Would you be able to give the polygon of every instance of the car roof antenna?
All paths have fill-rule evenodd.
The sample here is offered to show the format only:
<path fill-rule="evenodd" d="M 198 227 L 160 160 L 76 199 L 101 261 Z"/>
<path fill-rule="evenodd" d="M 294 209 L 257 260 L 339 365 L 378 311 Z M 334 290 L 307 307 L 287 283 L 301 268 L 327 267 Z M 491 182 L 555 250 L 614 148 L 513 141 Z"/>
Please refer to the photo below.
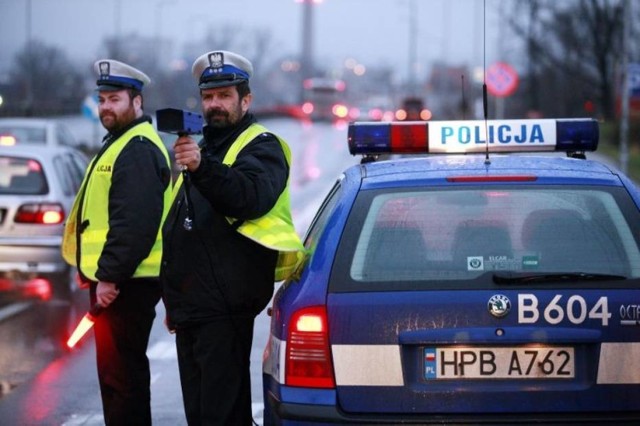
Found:
<path fill-rule="evenodd" d="M 461 103 L 462 109 L 462 119 L 466 121 L 466 111 L 467 107 L 465 93 L 464 74 L 462 74 L 461 77 L 461 88 L 462 94 L 461 92 L 462 98 Z"/>
<path fill-rule="evenodd" d="M 483 0 L 483 87 L 483 110 L 485 126 L 485 163 L 486 165 L 490 164 L 489 153 L 489 143 L 488 120 L 488 99 L 487 95 L 486 72 L 486 5 L 486 0 Z"/>

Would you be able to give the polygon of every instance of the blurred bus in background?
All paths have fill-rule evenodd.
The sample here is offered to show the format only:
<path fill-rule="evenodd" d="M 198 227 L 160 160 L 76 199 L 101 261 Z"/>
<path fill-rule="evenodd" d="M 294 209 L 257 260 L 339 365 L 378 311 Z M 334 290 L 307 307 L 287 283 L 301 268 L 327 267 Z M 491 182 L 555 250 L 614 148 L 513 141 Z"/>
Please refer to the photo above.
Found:
<path fill-rule="evenodd" d="M 346 102 L 346 84 L 343 80 L 337 79 L 315 77 L 303 80 L 303 97 L 302 110 L 305 115 L 313 121 L 325 121 L 348 120 L 350 117 L 350 110 Z"/>

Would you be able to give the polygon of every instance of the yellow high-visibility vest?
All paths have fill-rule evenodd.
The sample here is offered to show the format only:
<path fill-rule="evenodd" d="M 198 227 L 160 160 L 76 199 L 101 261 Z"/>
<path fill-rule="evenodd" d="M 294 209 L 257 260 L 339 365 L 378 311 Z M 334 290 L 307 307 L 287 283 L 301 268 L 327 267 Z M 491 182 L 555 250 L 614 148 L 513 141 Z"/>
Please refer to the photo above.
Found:
<path fill-rule="evenodd" d="M 288 178 L 286 186 L 272 209 L 260 218 L 243 221 L 237 229 L 241 234 L 268 248 L 278 251 L 279 255 L 275 271 L 275 281 L 283 280 L 289 277 L 304 258 L 304 247 L 295 229 L 291 215 L 289 182 Z M 238 136 L 224 156 L 222 163 L 231 166 L 235 161 L 240 151 L 248 144 L 261 134 L 269 131 L 264 126 L 254 123 Z M 291 152 L 289 147 L 283 139 L 275 135 L 283 149 L 287 163 L 291 166 Z M 182 173 L 178 178 L 173 192 L 174 196 L 178 193 L 182 182 Z M 227 217 L 228 222 L 232 224 L 239 219 Z"/>
<path fill-rule="evenodd" d="M 79 271 L 90 280 L 97 281 L 96 274 L 98 267 L 98 261 L 104 247 L 109 229 L 109 193 L 112 181 L 113 169 L 119 155 L 130 140 L 136 137 L 141 136 L 148 139 L 161 150 L 170 169 L 170 160 L 166 148 L 150 123 L 144 122 L 131 128 L 111 144 L 100 157 L 94 157 L 88 167 L 80 189 L 66 223 L 62 246 L 62 256 L 70 264 L 78 267 Z M 149 254 L 138 266 L 132 277 L 155 277 L 159 276 L 162 253 L 162 225 L 157 232 L 156 239 Z M 164 201 L 162 223 L 168 213 L 171 203 L 171 185 L 167 185 L 164 194 Z M 78 227 L 84 223 L 89 224 L 78 235 Z M 79 253 L 77 245 L 78 241 L 80 245 Z M 78 208 L 82 209 L 78 216 Z M 82 198 L 82 206 L 79 205 Z M 79 265 L 77 258 L 79 254 Z"/>

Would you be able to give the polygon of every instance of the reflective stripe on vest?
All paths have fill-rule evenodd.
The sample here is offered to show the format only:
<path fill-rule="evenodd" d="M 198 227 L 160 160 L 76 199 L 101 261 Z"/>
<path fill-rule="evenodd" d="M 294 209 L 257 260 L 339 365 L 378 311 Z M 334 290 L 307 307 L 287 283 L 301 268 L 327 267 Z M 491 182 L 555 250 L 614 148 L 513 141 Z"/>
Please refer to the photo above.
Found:
<path fill-rule="evenodd" d="M 245 220 L 238 229 L 240 233 L 266 247 L 279 251 L 278 261 L 275 272 L 275 280 L 279 281 L 288 278 L 303 259 L 304 249 L 300 239 L 295 230 L 291 216 L 290 201 L 290 183 L 288 178 L 286 186 L 272 209 L 262 217 L 251 220 Z M 234 163 L 240 151 L 248 144 L 261 134 L 269 131 L 264 126 L 254 123 L 243 132 L 232 145 L 225 155 L 223 163 L 230 166 Z M 275 134 L 283 150 L 288 165 L 291 166 L 291 152 L 286 142 Z M 235 222 L 235 218 L 226 218 L 231 223 Z"/>
<path fill-rule="evenodd" d="M 93 159 L 87 170 L 92 170 L 91 174 L 85 175 L 83 183 L 84 197 L 80 223 L 88 221 L 88 226 L 80 234 L 80 265 L 77 265 L 82 274 L 92 280 L 97 281 L 96 274 L 98 267 L 98 261 L 103 250 L 109 228 L 109 193 L 112 181 L 113 168 L 119 155 L 130 140 L 136 137 L 141 136 L 148 139 L 161 150 L 169 168 L 170 162 L 166 148 L 150 123 L 146 122 L 133 127 L 112 143 L 100 157 Z M 149 254 L 138 266 L 132 277 L 158 277 L 160 270 L 162 247 L 162 235 L 160 226 L 157 233 L 155 242 Z M 68 263 L 76 264 L 76 234 L 78 227 L 76 221 L 79 196 L 77 196 L 65 228 L 62 248 L 63 256 Z M 162 220 L 163 222 L 169 210 L 171 199 L 171 185 L 168 185 L 164 193 L 164 203 Z"/>
<path fill-rule="evenodd" d="M 279 251 L 278 260 L 275 271 L 275 281 L 287 279 L 295 270 L 304 257 L 304 247 L 294 227 L 291 215 L 289 182 L 288 178 L 286 186 L 272 209 L 262 217 L 255 219 L 243 221 L 237 231 L 246 237 L 268 248 Z M 229 166 L 233 164 L 241 150 L 260 135 L 269 131 L 263 126 L 255 122 L 242 132 L 230 147 L 223 159 L 222 163 Z M 291 165 L 291 153 L 290 149 L 284 140 L 276 135 L 274 135 L 278 140 L 284 152 L 287 164 Z M 180 175 L 174 188 L 174 196 L 178 193 L 182 182 L 182 175 Z M 237 219 L 226 217 L 230 224 L 234 223 Z"/>

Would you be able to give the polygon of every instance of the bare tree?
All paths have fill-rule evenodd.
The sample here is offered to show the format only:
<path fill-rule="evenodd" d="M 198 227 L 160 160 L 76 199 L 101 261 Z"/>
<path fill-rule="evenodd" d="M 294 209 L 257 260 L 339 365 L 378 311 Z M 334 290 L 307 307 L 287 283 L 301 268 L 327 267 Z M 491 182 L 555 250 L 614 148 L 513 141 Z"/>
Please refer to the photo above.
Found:
<path fill-rule="evenodd" d="M 515 7 L 516 12 L 510 23 L 515 32 L 525 43 L 529 60 L 527 80 L 527 100 L 531 109 L 558 109 L 557 101 L 564 103 L 569 111 L 581 110 L 586 101 L 594 101 L 601 116 L 608 119 L 615 117 L 616 73 L 622 53 L 622 36 L 623 6 L 621 0 L 576 0 L 559 2 L 550 0 L 519 0 Z"/>
<path fill-rule="evenodd" d="M 85 95 L 85 91 L 81 72 L 73 65 L 64 52 L 57 48 L 48 46 L 41 41 L 33 40 L 25 48 L 17 53 L 12 67 L 9 73 L 9 84 L 10 90 L 7 103 L 14 113 L 27 116 L 36 115 L 55 115 L 79 111 L 81 102 Z"/>

